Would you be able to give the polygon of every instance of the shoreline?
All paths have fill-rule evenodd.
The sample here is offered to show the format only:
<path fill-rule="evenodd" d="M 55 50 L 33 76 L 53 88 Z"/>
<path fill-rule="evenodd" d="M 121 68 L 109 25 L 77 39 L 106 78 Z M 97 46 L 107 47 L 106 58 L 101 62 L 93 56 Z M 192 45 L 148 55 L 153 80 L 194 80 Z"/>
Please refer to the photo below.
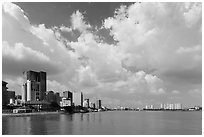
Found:
<path fill-rule="evenodd" d="M 15 117 L 20 116 L 31 116 L 34 115 L 32 116 L 37 115 L 45 115 L 50 114 L 48 115 L 53 114 L 62 114 L 65 112 L 33 112 L 31 113 L 2 113 L 2 117 L 13 117 L 17 116 Z"/>

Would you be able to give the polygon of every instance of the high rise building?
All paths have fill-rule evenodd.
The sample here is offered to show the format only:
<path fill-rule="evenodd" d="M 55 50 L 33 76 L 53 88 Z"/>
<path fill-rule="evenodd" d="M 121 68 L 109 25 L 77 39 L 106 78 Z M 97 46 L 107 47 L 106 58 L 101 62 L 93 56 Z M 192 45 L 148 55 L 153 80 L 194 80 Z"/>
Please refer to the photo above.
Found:
<path fill-rule="evenodd" d="M 33 71 L 29 70 L 31 71 L 23 72 L 24 76 L 24 80 L 25 80 L 22 89 L 23 87 L 22 100 L 22 101 L 26 102 L 27 101 L 40 101 L 45 100 L 46 94 L 46 72 L 41 72 L 43 71 L 37 72 Z"/>
<path fill-rule="evenodd" d="M 8 104 L 7 93 L 7 88 L 8 90 L 7 85 L 8 83 L 4 81 L 2 81 L 2 106 L 6 106 Z"/>
<path fill-rule="evenodd" d="M 81 107 L 83 107 L 83 100 L 84 102 L 83 97 L 83 93 L 81 91 Z"/>
<path fill-rule="evenodd" d="M 73 94 L 73 101 L 76 107 L 77 106 L 82 106 L 83 108 L 83 93 L 81 92 L 76 92 L 74 93 Z"/>
<path fill-rule="evenodd" d="M 70 100 L 71 104 L 72 107 L 73 103 L 73 96 L 72 92 L 68 91 L 64 91 L 63 94 L 63 98 L 65 98 L 69 100 Z"/>
<path fill-rule="evenodd" d="M 103 108 L 101 106 L 101 100 L 97 100 L 96 104 L 96 108 L 99 109 Z"/>

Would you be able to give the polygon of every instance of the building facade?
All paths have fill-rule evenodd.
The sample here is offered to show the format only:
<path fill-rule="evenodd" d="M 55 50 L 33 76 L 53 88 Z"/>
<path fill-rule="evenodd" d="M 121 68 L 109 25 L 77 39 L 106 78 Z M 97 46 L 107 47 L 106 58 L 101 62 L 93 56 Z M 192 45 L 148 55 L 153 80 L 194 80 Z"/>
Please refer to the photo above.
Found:
<path fill-rule="evenodd" d="M 22 87 L 23 91 L 22 96 L 22 100 L 23 102 L 30 101 L 40 101 L 45 100 L 46 94 L 46 72 L 41 72 L 43 71 L 37 72 L 33 71 L 29 70 L 31 71 L 24 72 L 24 80 L 25 80 L 23 85 Z"/>
<path fill-rule="evenodd" d="M 99 109 L 103 108 L 102 107 L 101 104 L 101 100 L 97 100 L 96 104 L 96 108 Z"/>
<path fill-rule="evenodd" d="M 70 100 L 72 106 L 73 104 L 73 96 L 72 92 L 68 91 L 64 91 L 63 94 L 63 98 L 66 98 L 66 100 Z"/>
<path fill-rule="evenodd" d="M 14 104 L 15 102 L 15 91 L 7 91 L 7 99 L 9 100 L 9 104 Z"/>
<path fill-rule="evenodd" d="M 84 107 L 89 108 L 90 107 L 89 103 L 89 99 L 85 99 L 83 105 Z"/>
<path fill-rule="evenodd" d="M 81 92 L 75 92 L 77 93 L 73 93 L 73 101 L 76 107 L 77 106 L 82 106 L 83 108 L 83 93 Z"/>
<path fill-rule="evenodd" d="M 2 106 L 6 106 L 8 104 L 7 93 L 7 88 L 8 90 L 7 85 L 8 83 L 4 81 L 2 81 Z"/>
<path fill-rule="evenodd" d="M 60 97 L 59 93 L 54 93 L 53 91 L 49 91 L 46 96 L 46 100 L 51 103 L 54 102 L 58 104 L 59 106 L 60 104 Z"/>

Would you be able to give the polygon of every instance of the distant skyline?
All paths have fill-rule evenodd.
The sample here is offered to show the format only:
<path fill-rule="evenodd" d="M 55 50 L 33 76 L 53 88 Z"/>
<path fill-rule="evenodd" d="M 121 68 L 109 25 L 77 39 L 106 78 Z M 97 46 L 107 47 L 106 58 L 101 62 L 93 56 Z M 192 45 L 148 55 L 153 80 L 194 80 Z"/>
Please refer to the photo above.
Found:
<path fill-rule="evenodd" d="M 61 93 L 68 90 L 75 92 L 83 92 L 84 96 L 93 100 L 99 97 L 102 101 L 102 105 L 109 107 L 119 106 L 134 107 L 144 107 L 149 104 L 158 105 L 168 103 L 182 103 L 184 107 L 198 105 L 202 106 L 202 3 L 173 3 L 120 3 L 116 2 L 112 3 L 106 3 L 82 2 L 75 3 L 63 2 L 47 3 L 34 2 L 20 3 L 2 3 L 2 80 L 8 82 L 8 90 L 14 90 L 17 94 L 21 94 L 21 87 L 23 83 L 23 71 L 31 70 L 47 72 L 47 91 L 52 90 Z"/>

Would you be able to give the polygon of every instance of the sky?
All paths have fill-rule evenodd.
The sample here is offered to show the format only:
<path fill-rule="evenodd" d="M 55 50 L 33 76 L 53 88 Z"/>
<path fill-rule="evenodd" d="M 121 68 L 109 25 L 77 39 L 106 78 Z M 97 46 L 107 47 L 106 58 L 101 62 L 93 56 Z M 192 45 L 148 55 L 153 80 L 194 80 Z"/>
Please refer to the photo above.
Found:
<path fill-rule="evenodd" d="M 132 3 L 96 3 L 92 2 L 64 3 L 35 3 L 27 2 L 29 3 L 2 3 L 2 80 L 8 82 L 8 90 L 14 90 L 17 94 L 21 94 L 23 81 L 22 72 L 30 70 L 47 72 L 47 91 L 61 92 L 69 90 L 74 93 L 79 92 L 83 92 L 85 97 L 93 101 L 97 99 L 101 99 L 104 106 L 111 107 L 119 106 L 132 107 L 144 107 L 152 104 L 159 107 L 161 103 L 181 103 L 185 107 L 197 105 L 202 106 L 202 3 Z"/>

